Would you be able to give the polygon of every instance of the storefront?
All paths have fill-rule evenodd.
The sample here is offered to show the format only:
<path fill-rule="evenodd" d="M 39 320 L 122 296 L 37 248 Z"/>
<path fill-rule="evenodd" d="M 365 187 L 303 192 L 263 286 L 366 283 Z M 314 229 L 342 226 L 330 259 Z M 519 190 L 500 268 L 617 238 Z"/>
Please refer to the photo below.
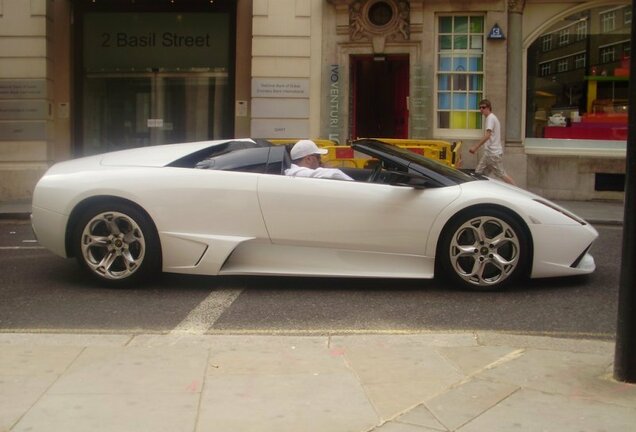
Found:
<path fill-rule="evenodd" d="M 233 114 L 235 31 L 235 4 L 230 1 L 200 2 L 100 2 L 84 1 L 77 3 L 74 12 L 75 29 L 79 36 L 75 48 L 75 95 L 76 116 L 75 143 L 75 154 L 90 154 L 132 147 L 232 137 L 234 133 Z"/>
<path fill-rule="evenodd" d="M 505 167 L 521 186 L 550 198 L 577 199 L 623 199 L 627 97 L 629 85 L 626 59 L 631 55 L 631 8 L 628 0 L 525 0 L 470 1 L 414 0 L 120 0 L 3 0 L 0 4 L 1 51 L 0 64 L 0 200 L 28 199 L 35 183 L 44 170 L 56 161 L 122 148 L 240 136 L 260 138 L 326 138 L 342 142 L 364 136 L 463 141 L 465 168 L 475 167 L 476 158 L 465 150 L 483 136 L 483 121 L 478 108 L 479 99 L 489 98 L 503 126 L 506 148 Z"/>
<path fill-rule="evenodd" d="M 526 41 L 525 139 L 524 145 L 528 160 L 528 187 L 536 192 L 556 198 L 581 199 L 622 199 L 625 179 L 625 154 L 628 124 L 627 120 L 629 85 L 629 58 L 631 54 L 631 31 L 632 7 L 628 1 L 578 2 L 570 8 L 553 9 L 548 19 L 530 31 Z M 547 14 L 529 1 L 525 12 L 527 24 Z"/>

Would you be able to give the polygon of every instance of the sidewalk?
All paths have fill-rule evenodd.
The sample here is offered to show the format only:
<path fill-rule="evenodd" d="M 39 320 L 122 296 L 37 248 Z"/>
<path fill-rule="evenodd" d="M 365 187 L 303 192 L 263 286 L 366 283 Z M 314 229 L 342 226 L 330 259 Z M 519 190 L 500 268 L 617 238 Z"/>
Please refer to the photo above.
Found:
<path fill-rule="evenodd" d="M 636 425 L 636 386 L 612 381 L 613 342 L 521 336 L 491 332 L 382 335 L 280 336 L 244 335 L 164 335 L 0 334 L 0 432 L 144 431 L 165 432 L 220 431 L 332 432 L 343 431 L 416 432 L 450 431 L 469 432 L 543 431 L 566 432 L 596 431 L 626 432 Z"/>
<path fill-rule="evenodd" d="M 573 212 L 593 224 L 601 224 L 622 225 L 623 221 L 623 203 L 617 202 L 595 201 L 576 201 L 552 200 L 557 204 Z M 18 201 L 16 202 L 0 202 L 0 219 L 28 219 L 31 211 L 31 205 L 30 201 Z"/>

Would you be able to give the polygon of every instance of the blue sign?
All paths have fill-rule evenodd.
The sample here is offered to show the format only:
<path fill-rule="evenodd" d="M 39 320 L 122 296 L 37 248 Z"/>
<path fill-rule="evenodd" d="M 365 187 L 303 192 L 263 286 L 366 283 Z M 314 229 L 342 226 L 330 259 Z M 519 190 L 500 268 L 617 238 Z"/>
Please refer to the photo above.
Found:
<path fill-rule="evenodd" d="M 496 22 L 493 27 L 491 29 L 488 35 L 488 39 L 504 40 L 505 38 L 503 32 Z"/>

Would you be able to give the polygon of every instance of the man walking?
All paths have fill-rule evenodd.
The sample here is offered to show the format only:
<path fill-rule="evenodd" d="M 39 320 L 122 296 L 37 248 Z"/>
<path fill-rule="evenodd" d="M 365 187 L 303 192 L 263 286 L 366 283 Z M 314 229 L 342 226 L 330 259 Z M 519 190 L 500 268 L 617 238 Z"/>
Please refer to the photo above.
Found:
<path fill-rule="evenodd" d="M 476 173 L 481 174 L 488 175 L 492 172 L 504 181 L 515 186 L 513 179 L 505 172 L 503 165 L 503 147 L 501 141 L 501 128 L 499 120 L 492 111 L 492 107 L 491 102 L 487 99 L 482 99 L 479 104 L 479 108 L 482 114 L 485 118 L 485 134 L 481 141 L 472 146 L 468 151 L 473 155 L 481 146 L 485 144 L 485 150 L 475 170 Z"/>

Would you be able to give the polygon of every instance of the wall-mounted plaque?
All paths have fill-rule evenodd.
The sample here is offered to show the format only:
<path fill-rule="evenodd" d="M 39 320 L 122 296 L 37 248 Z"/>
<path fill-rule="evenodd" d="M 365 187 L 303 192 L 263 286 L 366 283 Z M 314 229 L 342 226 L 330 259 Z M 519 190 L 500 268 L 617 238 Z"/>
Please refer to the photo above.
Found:
<path fill-rule="evenodd" d="M 0 120 L 46 120 L 49 116 L 49 103 L 45 100 L 0 100 Z"/>
<path fill-rule="evenodd" d="M 0 140 L 5 141 L 32 141 L 47 140 L 47 121 L 26 121 L 22 122 L 16 121 L 6 122 L 2 121 L 0 124 Z"/>
<path fill-rule="evenodd" d="M 44 100 L 47 96 L 46 89 L 46 80 L 34 79 L 36 80 L 0 80 L 0 99 L 36 99 L 40 98 Z"/>
<path fill-rule="evenodd" d="M 271 78 L 254 78 L 252 81 L 252 97 L 255 98 L 259 97 L 280 98 L 309 98 L 309 79 L 303 79 Z"/>

